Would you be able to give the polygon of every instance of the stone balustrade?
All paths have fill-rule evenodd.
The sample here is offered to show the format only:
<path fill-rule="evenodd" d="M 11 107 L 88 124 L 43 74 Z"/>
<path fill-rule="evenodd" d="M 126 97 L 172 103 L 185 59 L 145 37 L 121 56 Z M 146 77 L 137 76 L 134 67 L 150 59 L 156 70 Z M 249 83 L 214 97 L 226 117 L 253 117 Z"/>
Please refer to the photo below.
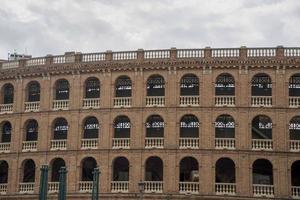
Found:
<path fill-rule="evenodd" d="M 127 193 L 129 190 L 129 181 L 112 181 L 111 184 L 111 192 L 116 193 Z"/>
<path fill-rule="evenodd" d="M 150 107 L 157 106 L 164 106 L 165 104 L 165 97 L 163 96 L 147 96 L 146 99 L 146 106 Z"/>
<path fill-rule="evenodd" d="M 19 183 L 19 193 L 24 194 L 29 194 L 34 193 L 34 191 L 35 183 L 29 182 L 27 183 Z"/>
<path fill-rule="evenodd" d="M 290 148 L 290 152 L 291 151 L 299 152 L 300 150 L 300 140 L 290 140 L 289 142 L 290 146 L 289 144 Z"/>
<path fill-rule="evenodd" d="M 66 150 L 67 148 L 67 141 L 66 139 L 63 139 L 59 140 L 51 140 L 50 149 L 51 150 Z"/>
<path fill-rule="evenodd" d="M 48 193 L 58 193 L 59 189 L 59 182 L 48 182 Z"/>
<path fill-rule="evenodd" d="M 215 138 L 215 148 L 218 149 L 235 149 L 235 138 Z"/>
<path fill-rule="evenodd" d="M 53 100 L 53 104 L 52 106 L 53 110 L 68 110 L 69 108 L 69 100 Z"/>
<path fill-rule="evenodd" d="M 289 107 L 294 108 L 299 108 L 300 106 L 300 97 L 289 97 Z"/>
<path fill-rule="evenodd" d="M 236 183 L 215 183 L 215 191 L 217 195 L 235 195 L 236 193 Z"/>
<path fill-rule="evenodd" d="M 93 182 L 91 181 L 80 181 L 79 184 L 79 191 L 84 193 L 88 193 L 92 192 Z"/>
<path fill-rule="evenodd" d="M 200 97 L 198 96 L 180 96 L 179 102 L 180 104 L 180 106 L 199 106 L 200 104 Z"/>
<path fill-rule="evenodd" d="M 272 96 L 252 96 L 251 99 L 251 103 L 252 107 L 272 107 Z"/>
<path fill-rule="evenodd" d="M 13 104 L 0 104 L 0 114 L 11 113 L 13 112 Z"/>
<path fill-rule="evenodd" d="M 131 107 L 132 103 L 132 98 L 130 97 L 117 97 L 113 98 L 113 106 L 116 107 Z"/>
<path fill-rule="evenodd" d="M 83 108 L 86 109 L 93 109 L 100 108 L 100 98 L 86 98 L 84 99 L 83 100 Z"/>
<path fill-rule="evenodd" d="M 300 186 L 292 186 L 291 188 L 292 198 L 296 199 L 300 199 Z"/>
<path fill-rule="evenodd" d="M 185 193 L 198 194 L 199 192 L 199 183 L 197 182 L 179 182 L 179 192 L 181 193 Z"/>
<path fill-rule="evenodd" d="M 204 58 L 204 49 L 178 49 L 177 52 L 177 58 Z"/>
<path fill-rule="evenodd" d="M 188 137 L 186 138 L 180 138 L 179 141 L 179 145 L 180 149 L 198 149 L 199 147 L 199 138 L 192 138 Z"/>
<path fill-rule="evenodd" d="M 272 150 L 273 148 L 273 143 L 272 139 L 252 139 L 252 150 Z"/>
<path fill-rule="evenodd" d="M 112 54 L 113 56 L 112 55 L 113 60 L 133 60 L 137 59 L 137 52 L 133 51 L 127 51 L 123 52 L 112 52 Z"/>
<path fill-rule="evenodd" d="M 148 137 L 146 138 L 145 139 L 145 148 L 163 148 L 164 146 L 164 138 L 162 137 Z"/>
<path fill-rule="evenodd" d="M 254 184 L 253 185 L 253 195 L 256 197 L 274 197 L 274 186 L 272 185 L 255 184 Z"/>
<path fill-rule="evenodd" d="M 88 54 L 83 54 L 82 57 L 82 62 L 94 62 L 101 61 L 105 61 L 106 58 L 105 53 L 86 53 Z"/>
<path fill-rule="evenodd" d="M 10 151 L 10 143 L 0 143 L 0 153 L 9 153 Z"/>
<path fill-rule="evenodd" d="M 81 149 L 97 149 L 98 147 L 98 138 L 91 138 L 87 139 L 81 139 Z"/>
<path fill-rule="evenodd" d="M 215 106 L 235 106 L 235 96 L 215 96 Z"/>
<path fill-rule="evenodd" d="M 46 61 L 46 59 L 47 58 L 43 57 L 38 58 L 40 57 L 36 58 L 32 58 L 25 61 L 25 66 L 29 67 L 30 66 L 34 66 L 45 65 Z"/>
<path fill-rule="evenodd" d="M 22 144 L 22 152 L 37 151 L 37 141 L 23 141 Z"/>
<path fill-rule="evenodd" d="M 38 101 L 36 102 L 25 102 L 24 107 L 25 105 L 25 112 L 38 112 L 40 108 L 40 102 Z"/>
<path fill-rule="evenodd" d="M 0 194 L 2 195 L 6 194 L 8 189 L 7 184 L 8 183 L 1 183 L 0 186 Z"/>
<path fill-rule="evenodd" d="M 144 193 L 162 193 L 163 191 L 163 181 L 144 181 L 145 185 L 144 191 L 146 192 Z"/>
<path fill-rule="evenodd" d="M 129 149 L 130 147 L 130 138 L 113 138 L 113 144 L 112 148 L 115 149 Z"/>

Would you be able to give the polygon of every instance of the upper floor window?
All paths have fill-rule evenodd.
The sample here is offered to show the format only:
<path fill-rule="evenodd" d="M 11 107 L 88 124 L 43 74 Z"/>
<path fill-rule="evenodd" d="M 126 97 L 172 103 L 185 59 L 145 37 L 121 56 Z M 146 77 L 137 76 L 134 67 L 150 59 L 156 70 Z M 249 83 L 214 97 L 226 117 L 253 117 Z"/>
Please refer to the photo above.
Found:
<path fill-rule="evenodd" d="M 256 116 L 252 121 L 252 139 L 272 139 L 272 123 L 271 119 L 267 116 L 263 115 L 258 115 L 260 116 Z"/>
<path fill-rule="evenodd" d="M 67 120 L 63 118 L 58 118 L 54 121 L 53 134 L 53 139 L 56 140 L 67 139 L 67 135 L 69 127 L 68 124 Z"/>
<path fill-rule="evenodd" d="M 300 140 L 300 116 L 297 116 L 293 117 L 290 121 L 289 126 L 290 140 Z"/>
<path fill-rule="evenodd" d="M 289 96 L 293 97 L 294 96 L 300 96 L 300 74 L 296 74 L 292 76 L 289 81 Z"/>
<path fill-rule="evenodd" d="M 256 74 L 252 79 L 251 84 L 251 95 L 254 96 L 272 96 L 272 82 L 271 78 L 267 74 L 261 73 L 260 74 Z"/>
<path fill-rule="evenodd" d="M 68 81 L 64 79 L 61 79 L 57 81 L 55 85 L 55 91 L 56 93 L 55 100 L 65 100 L 69 99 L 69 83 Z"/>
<path fill-rule="evenodd" d="M 86 119 L 84 123 L 84 133 L 83 137 L 87 139 L 90 138 L 98 138 L 99 125 L 98 121 L 96 117 L 90 117 L 86 118 Z"/>
<path fill-rule="evenodd" d="M 0 184 L 4 184 L 8 183 L 8 174 L 9 168 L 8 163 L 4 160 L 0 160 Z"/>
<path fill-rule="evenodd" d="M 121 76 L 116 80 L 115 85 L 115 97 L 131 97 L 132 95 L 132 83 L 131 79 L 127 76 Z"/>
<path fill-rule="evenodd" d="M 81 164 L 82 166 L 81 181 L 93 181 L 93 172 L 96 167 L 97 169 L 97 163 L 95 159 L 91 157 L 87 157 L 83 159 Z"/>
<path fill-rule="evenodd" d="M 35 120 L 31 120 L 27 122 L 26 127 L 26 136 L 25 140 L 28 141 L 37 141 L 38 137 L 38 122 Z"/>
<path fill-rule="evenodd" d="M 199 80 L 197 76 L 193 74 L 187 74 L 182 77 L 180 83 L 180 96 L 198 96 L 199 94 Z"/>
<path fill-rule="evenodd" d="M 218 138 L 234 138 L 235 136 L 235 122 L 233 118 L 229 115 L 221 115 L 216 119 L 215 126 L 215 137 Z"/>
<path fill-rule="evenodd" d="M 40 101 L 40 85 L 37 81 L 33 81 L 28 84 L 27 93 L 28 97 L 27 95 L 27 101 L 30 102 L 35 102 Z"/>
<path fill-rule="evenodd" d="M 3 104 L 12 104 L 14 100 L 14 88 L 12 84 L 9 83 L 4 85 L 2 90 L 3 98 Z"/>
<path fill-rule="evenodd" d="M 3 123 L 2 126 L 2 130 L 1 143 L 7 143 L 11 142 L 11 137 L 12 127 L 10 122 L 7 121 Z"/>
<path fill-rule="evenodd" d="M 126 116 L 119 116 L 115 119 L 114 124 L 114 138 L 130 138 L 130 133 L 131 123 L 128 117 Z"/>
<path fill-rule="evenodd" d="M 199 136 L 199 126 L 200 124 L 197 117 L 193 115 L 185 115 L 181 118 L 180 125 L 180 137 L 183 138 L 188 138 L 186 137 L 194 138 L 198 138 Z"/>
<path fill-rule="evenodd" d="M 163 77 L 159 75 L 153 75 L 149 77 L 147 81 L 147 96 L 165 96 L 165 82 Z"/>
<path fill-rule="evenodd" d="M 35 162 L 31 159 L 27 160 L 26 159 L 23 163 L 23 177 L 22 182 L 32 182 L 30 183 L 35 182 L 35 171 L 36 167 Z"/>
<path fill-rule="evenodd" d="M 50 171 L 51 169 L 51 182 L 59 182 L 59 178 L 60 174 L 59 172 L 63 166 L 64 168 L 65 166 L 65 161 L 63 159 L 59 158 L 54 158 L 56 159 L 52 160 L 50 166 L 51 166 Z"/>
<path fill-rule="evenodd" d="M 164 137 L 164 128 L 165 124 L 163 119 L 158 115 L 152 115 L 147 119 L 146 124 L 146 137 Z"/>
<path fill-rule="evenodd" d="M 95 78 L 88 78 L 85 82 L 85 98 L 100 98 L 100 83 L 99 79 Z"/>
<path fill-rule="evenodd" d="M 273 185 L 273 167 L 270 161 L 265 159 L 259 159 L 255 161 L 252 166 L 252 183 L 255 184 L 269 185 Z"/>
<path fill-rule="evenodd" d="M 215 86 L 215 95 L 218 96 L 218 95 L 223 96 L 234 96 L 235 94 L 235 81 L 232 75 L 231 75 L 227 73 L 222 73 L 224 74 L 220 74 L 216 79 Z"/>

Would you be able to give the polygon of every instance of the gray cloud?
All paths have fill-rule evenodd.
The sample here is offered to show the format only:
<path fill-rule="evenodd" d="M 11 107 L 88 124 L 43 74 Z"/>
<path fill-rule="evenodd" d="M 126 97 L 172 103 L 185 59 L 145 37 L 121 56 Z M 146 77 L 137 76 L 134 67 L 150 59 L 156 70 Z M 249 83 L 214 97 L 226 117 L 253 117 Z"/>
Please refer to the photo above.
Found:
<path fill-rule="evenodd" d="M 212 0 L 208 1 L 202 0 L 155 0 L 151 1 L 145 0 L 53 0 L 2 0 L 0 11 L 0 57 L 5 58 L 8 53 L 16 49 L 18 53 L 24 53 L 26 48 L 28 53 L 34 56 L 43 56 L 47 54 L 62 54 L 66 51 L 97 52 L 108 50 L 135 50 L 139 48 L 151 49 L 175 47 L 180 48 L 202 48 L 206 46 L 219 47 L 238 47 L 242 45 L 251 46 L 275 46 L 279 45 L 290 46 L 300 46 L 300 0 Z"/>

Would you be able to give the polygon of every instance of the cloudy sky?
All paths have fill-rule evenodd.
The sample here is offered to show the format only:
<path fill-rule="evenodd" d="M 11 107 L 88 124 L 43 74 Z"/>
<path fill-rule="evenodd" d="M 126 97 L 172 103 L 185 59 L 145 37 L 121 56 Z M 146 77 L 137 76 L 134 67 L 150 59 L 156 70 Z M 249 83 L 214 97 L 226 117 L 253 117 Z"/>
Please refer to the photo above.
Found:
<path fill-rule="evenodd" d="M 6 58 L 8 52 L 12 52 L 16 49 L 18 53 L 27 53 L 35 56 L 43 56 L 47 54 L 62 54 L 67 51 L 90 52 L 99 52 L 109 50 L 117 51 L 121 50 L 152 49 L 176 47 L 181 48 L 202 48 L 207 46 L 216 47 L 239 47 L 243 45 L 250 47 L 259 46 L 275 46 L 279 45 L 290 46 L 300 46 L 300 0 L 1 0 L 0 13 L 0 58 Z"/>

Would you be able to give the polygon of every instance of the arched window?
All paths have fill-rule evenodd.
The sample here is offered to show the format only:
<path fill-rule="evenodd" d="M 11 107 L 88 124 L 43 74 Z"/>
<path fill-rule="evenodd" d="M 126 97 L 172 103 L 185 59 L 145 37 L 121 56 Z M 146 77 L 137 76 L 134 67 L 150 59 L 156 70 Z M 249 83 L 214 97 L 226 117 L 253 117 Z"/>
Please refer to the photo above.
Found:
<path fill-rule="evenodd" d="M 193 115 L 185 115 L 181 118 L 180 125 L 180 137 L 183 138 L 198 138 L 199 136 L 199 126 L 200 124 L 197 117 Z"/>
<path fill-rule="evenodd" d="M 85 98 L 100 98 L 100 83 L 99 79 L 92 77 L 94 78 L 88 78 L 85 82 Z"/>
<path fill-rule="evenodd" d="M 31 159 L 24 161 L 23 164 L 23 180 L 22 180 L 24 183 L 29 182 L 35 182 L 35 170 L 36 166 L 34 161 Z"/>
<path fill-rule="evenodd" d="M 13 104 L 14 98 L 14 88 L 12 84 L 8 83 L 9 84 L 5 84 L 3 87 L 3 92 L 2 90 L 3 94 L 2 92 L 3 96 L 3 104 Z"/>
<path fill-rule="evenodd" d="M 215 177 L 215 182 L 218 183 L 235 183 L 236 181 L 235 168 L 235 164 L 231 159 L 227 158 L 221 158 L 216 162 Z"/>
<path fill-rule="evenodd" d="M 184 157 L 180 162 L 180 172 L 179 176 L 180 182 L 198 182 L 199 180 L 199 165 L 197 160 L 193 157 Z"/>
<path fill-rule="evenodd" d="M 252 139 L 272 139 L 272 123 L 271 119 L 267 116 L 263 115 L 258 115 L 260 116 L 256 116 L 252 121 Z"/>
<path fill-rule="evenodd" d="M 27 96 L 28 94 L 27 98 L 27 101 L 30 102 L 36 102 L 40 101 L 40 85 L 37 81 L 33 81 L 29 83 L 27 89 L 27 93 L 28 91 Z"/>
<path fill-rule="evenodd" d="M 8 169 L 9 167 L 7 162 L 3 160 L 0 160 L 0 184 L 4 184 L 8 183 Z"/>
<path fill-rule="evenodd" d="M 216 119 L 215 126 L 215 138 L 234 138 L 235 136 L 235 122 L 233 118 L 229 115 L 221 115 Z"/>
<path fill-rule="evenodd" d="M 65 100 L 69 99 L 69 83 L 68 81 L 64 79 L 61 79 L 57 81 L 55 85 L 55 91 L 56 93 L 55 100 Z"/>
<path fill-rule="evenodd" d="M 131 97 L 132 95 L 132 83 L 131 79 L 127 76 L 120 76 L 115 82 L 115 97 Z"/>
<path fill-rule="evenodd" d="M 300 160 L 298 160 L 294 162 L 293 163 L 291 167 L 291 185 L 294 186 L 299 187 L 300 185 Z M 299 192 L 298 195 L 299 197 Z"/>
<path fill-rule="evenodd" d="M 37 141 L 38 137 L 38 124 L 36 120 L 29 120 L 26 125 L 26 136 L 25 140 L 28 141 Z"/>
<path fill-rule="evenodd" d="M 68 124 L 68 123 L 66 119 L 62 118 L 58 118 L 54 121 L 53 138 L 55 140 L 67 139 L 68 127 L 69 129 Z"/>
<path fill-rule="evenodd" d="M 234 96 L 235 94 L 235 81 L 233 76 L 227 73 L 222 73 L 224 74 L 220 74 L 216 79 L 215 86 L 215 95 L 218 96 Z"/>
<path fill-rule="evenodd" d="M 193 74 L 187 74 L 182 77 L 180 83 L 180 96 L 198 96 L 199 94 L 199 80 L 197 76 Z"/>
<path fill-rule="evenodd" d="M 293 117 L 290 121 L 289 126 L 290 140 L 300 140 L 300 116 L 297 116 Z"/>
<path fill-rule="evenodd" d="M 65 166 L 65 161 L 63 159 L 59 158 L 55 158 L 52 162 L 51 167 L 51 182 L 59 182 L 59 176 L 60 176 L 59 172 L 61 168 L 61 167 L 65 167 L 66 165 Z"/>
<path fill-rule="evenodd" d="M 83 138 L 87 138 L 85 139 L 92 138 L 98 138 L 99 126 L 99 125 L 98 121 L 96 117 L 90 117 L 86 118 L 86 119 L 84 123 L 84 131 Z"/>
<path fill-rule="evenodd" d="M 11 139 L 12 127 L 10 123 L 11 122 L 7 122 L 7 121 L 3 123 L 2 126 L 2 130 L 1 143 L 7 143 L 11 142 Z"/>
<path fill-rule="evenodd" d="M 272 96 L 272 82 L 270 76 L 266 75 L 268 74 L 261 73 L 256 75 L 252 78 L 251 85 L 251 95 L 254 96 Z"/>
<path fill-rule="evenodd" d="M 300 95 L 300 74 L 296 74 L 292 76 L 289 81 L 289 96 L 294 97 L 299 97 Z"/>
<path fill-rule="evenodd" d="M 95 159 L 91 157 L 88 157 L 82 160 L 82 168 L 81 181 L 93 181 L 93 172 L 96 167 L 97 169 L 97 163 Z"/>
<path fill-rule="evenodd" d="M 160 157 L 152 156 L 154 157 L 150 157 L 146 160 L 145 167 L 145 181 L 163 181 L 163 162 Z"/>
<path fill-rule="evenodd" d="M 159 75 L 153 75 L 149 77 L 147 81 L 147 96 L 165 96 L 165 82 L 163 77 Z"/>
<path fill-rule="evenodd" d="M 115 159 L 114 158 L 113 165 L 113 178 L 112 176 L 113 181 L 129 181 L 129 162 L 127 158 L 123 157 L 119 157 Z"/>
<path fill-rule="evenodd" d="M 165 124 L 163 119 L 158 115 L 150 115 L 147 120 L 145 126 L 146 124 L 146 137 L 164 137 L 164 128 Z"/>
<path fill-rule="evenodd" d="M 272 185 L 273 185 L 273 167 L 270 161 L 269 161 L 265 159 L 258 159 L 253 163 L 252 170 L 253 184 Z"/>
<path fill-rule="evenodd" d="M 114 124 L 114 138 L 130 138 L 130 133 L 131 123 L 128 117 L 126 116 L 119 116 L 115 119 Z"/>

